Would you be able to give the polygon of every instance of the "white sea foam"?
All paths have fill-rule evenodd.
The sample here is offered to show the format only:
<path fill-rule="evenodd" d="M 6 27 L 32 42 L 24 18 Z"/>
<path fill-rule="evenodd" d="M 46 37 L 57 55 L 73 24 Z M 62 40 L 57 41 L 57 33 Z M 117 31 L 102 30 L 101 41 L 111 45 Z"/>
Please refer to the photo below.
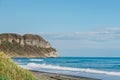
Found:
<path fill-rule="evenodd" d="M 32 70 L 38 70 L 39 71 L 41 69 L 52 69 L 57 70 L 70 71 L 84 72 L 88 73 L 101 74 L 109 75 L 116 76 L 120 76 L 120 72 L 115 72 L 105 71 L 90 69 L 78 68 L 64 67 L 51 65 L 43 64 L 30 63 L 25 66 L 21 66 L 24 68 Z"/>
<path fill-rule="evenodd" d="M 43 61 L 43 59 L 30 59 L 30 61 Z"/>

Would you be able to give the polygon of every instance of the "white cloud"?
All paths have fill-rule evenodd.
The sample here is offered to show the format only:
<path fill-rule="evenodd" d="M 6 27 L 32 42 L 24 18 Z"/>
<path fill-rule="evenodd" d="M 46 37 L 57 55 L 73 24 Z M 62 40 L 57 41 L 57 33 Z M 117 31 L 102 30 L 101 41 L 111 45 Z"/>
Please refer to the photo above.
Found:
<path fill-rule="evenodd" d="M 118 27 L 114 27 L 112 28 L 107 28 L 103 30 L 94 31 L 86 32 L 71 32 L 57 33 L 40 33 L 42 36 L 48 39 L 52 39 L 63 40 L 84 40 L 99 41 L 106 41 L 111 40 L 120 39 L 120 28 Z"/>

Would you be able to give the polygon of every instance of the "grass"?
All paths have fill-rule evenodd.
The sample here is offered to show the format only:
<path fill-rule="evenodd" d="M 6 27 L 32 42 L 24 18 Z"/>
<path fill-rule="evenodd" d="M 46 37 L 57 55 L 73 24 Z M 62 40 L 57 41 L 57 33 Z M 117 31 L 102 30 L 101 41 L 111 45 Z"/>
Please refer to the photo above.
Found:
<path fill-rule="evenodd" d="M 0 52 L 0 80 L 36 80 L 34 76 L 28 71 L 21 68 L 15 63 L 6 55 L 5 54 L 4 52 Z"/>

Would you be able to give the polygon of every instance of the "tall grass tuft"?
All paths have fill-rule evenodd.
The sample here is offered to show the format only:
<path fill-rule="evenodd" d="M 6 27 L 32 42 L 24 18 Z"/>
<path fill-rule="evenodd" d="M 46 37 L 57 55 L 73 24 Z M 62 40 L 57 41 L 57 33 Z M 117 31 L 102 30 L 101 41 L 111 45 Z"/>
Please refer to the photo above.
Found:
<path fill-rule="evenodd" d="M 34 76 L 28 71 L 21 68 L 11 60 L 8 56 L 3 53 L 5 52 L 0 52 L 0 80 L 36 80 Z"/>

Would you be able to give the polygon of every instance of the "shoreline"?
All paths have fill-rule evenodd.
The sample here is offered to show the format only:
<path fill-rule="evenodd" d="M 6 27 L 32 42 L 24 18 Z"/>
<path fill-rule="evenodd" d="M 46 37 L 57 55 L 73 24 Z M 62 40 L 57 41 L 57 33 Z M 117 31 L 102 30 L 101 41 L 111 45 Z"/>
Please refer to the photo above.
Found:
<path fill-rule="evenodd" d="M 82 77 L 68 75 L 64 75 L 55 73 L 44 72 L 40 71 L 36 71 L 30 70 L 30 71 L 37 79 L 38 80 L 100 80 L 102 79 L 98 79 L 92 78 L 84 77 L 80 76 Z"/>

